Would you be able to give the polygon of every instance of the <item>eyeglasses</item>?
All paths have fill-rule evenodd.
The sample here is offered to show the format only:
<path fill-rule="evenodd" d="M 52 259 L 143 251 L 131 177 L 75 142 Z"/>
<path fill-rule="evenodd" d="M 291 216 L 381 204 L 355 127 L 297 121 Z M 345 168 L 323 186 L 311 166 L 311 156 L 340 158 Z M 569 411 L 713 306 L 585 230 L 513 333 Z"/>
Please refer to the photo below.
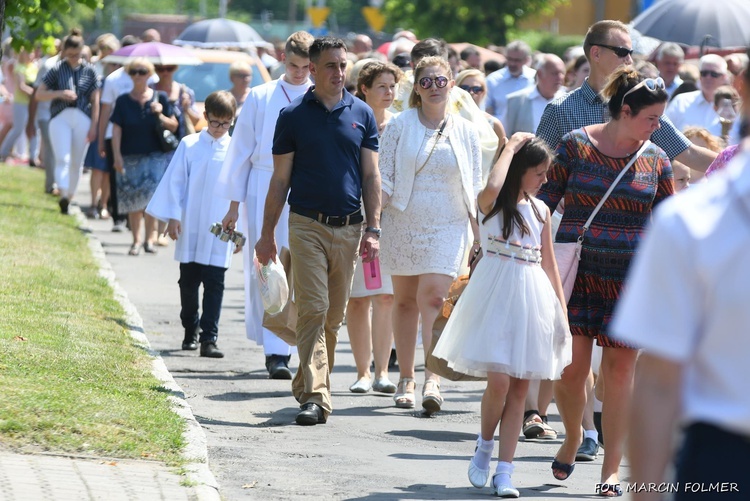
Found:
<path fill-rule="evenodd" d="M 232 121 L 226 122 L 222 122 L 215 120 L 209 120 L 208 122 L 211 127 L 216 128 L 222 128 L 226 130 L 227 130 L 231 127 L 232 123 Z"/>
<path fill-rule="evenodd" d="M 468 92 L 471 94 L 479 94 L 481 93 L 485 90 L 483 86 L 478 85 L 476 86 L 460 85 L 459 88 Z"/>
<path fill-rule="evenodd" d="M 592 46 L 597 46 L 609 49 L 610 50 L 615 53 L 618 58 L 624 58 L 633 54 L 633 50 L 625 47 L 607 45 L 605 44 L 593 43 Z"/>
<path fill-rule="evenodd" d="M 247 78 L 251 78 L 252 76 L 251 74 L 245 73 L 235 73 L 231 76 L 234 77 Z"/>
<path fill-rule="evenodd" d="M 149 74 L 149 70 L 145 68 L 131 68 L 127 73 L 131 76 L 137 76 L 135 75 L 145 76 Z"/>
<path fill-rule="evenodd" d="M 661 77 L 657 77 L 656 79 L 649 78 L 642 81 L 626 92 L 623 97 L 621 103 L 621 108 L 624 104 L 624 101 L 627 96 L 633 93 L 639 89 L 644 87 L 653 93 L 661 90 L 665 90 L 665 83 Z"/>
<path fill-rule="evenodd" d="M 431 77 L 424 77 L 419 79 L 419 85 L 424 89 L 428 89 L 432 87 L 434 81 L 434 83 L 437 88 L 445 88 L 449 81 L 448 77 L 442 75 L 433 78 Z"/>
<path fill-rule="evenodd" d="M 176 71 L 177 67 L 176 65 L 172 65 L 168 66 L 156 66 L 155 68 L 156 72 L 160 73 L 165 72 L 172 72 Z"/>
<path fill-rule="evenodd" d="M 713 78 L 719 78 L 725 75 L 724 74 L 715 71 L 707 70 L 701 70 L 700 72 L 700 76 L 703 77 L 707 77 L 709 76 Z"/>

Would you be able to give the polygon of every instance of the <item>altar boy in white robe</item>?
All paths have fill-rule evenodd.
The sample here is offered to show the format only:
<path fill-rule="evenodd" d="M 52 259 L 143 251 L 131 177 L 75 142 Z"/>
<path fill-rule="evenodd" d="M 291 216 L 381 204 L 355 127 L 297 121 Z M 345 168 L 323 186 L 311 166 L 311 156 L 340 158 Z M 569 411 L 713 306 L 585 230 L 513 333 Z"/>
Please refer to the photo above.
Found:
<path fill-rule="evenodd" d="M 273 171 L 272 143 L 277 119 L 281 110 L 298 97 L 304 94 L 312 83 L 309 78 L 309 48 L 315 37 L 306 32 L 298 30 L 287 39 L 284 54 L 285 73 L 278 79 L 253 88 L 247 98 L 237 119 L 216 192 L 217 196 L 232 201 L 222 223 L 225 230 L 234 229 L 239 217 L 239 203 L 244 201 L 248 243 L 254 244 L 260 237 L 265 201 Z M 248 245 L 244 254 L 245 284 L 245 320 L 247 337 L 264 347 L 267 370 L 271 379 L 292 379 L 292 373 L 288 366 L 293 348 L 267 329 L 262 327 L 263 309 L 253 264 L 253 245 Z M 285 206 L 275 230 L 275 237 L 279 250 L 284 246 L 289 247 L 288 224 L 288 206 Z"/>
<path fill-rule="evenodd" d="M 200 357 L 221 358 L 225 355 L 217 347 L 218 328 L 224 289 L 224 276 L 231 263 L 232 253 L 242 251 L 232 243 L 220 240 L 209 229 L 222 218 L 229 206 L 228 201 L 215 197 L 215 188 L 231 140 L 227 133 L 235 117 L 236 101 L 228 91 L 216 91 L 206 98 L 204 115 L 208 125 L 202 132 L 189 135 L 182 139 L 163 177 L 146 209 L 147 213 L 168 224 L 165 232 L 175 241 L 175 260 L 180 261 L 180 273 L 181 319 L 185 332 L 182 350 L 196 350 L 200 341 Z M 202 283 L 204 289 L 201 315 L 199 315 L 199 288 Z"/>

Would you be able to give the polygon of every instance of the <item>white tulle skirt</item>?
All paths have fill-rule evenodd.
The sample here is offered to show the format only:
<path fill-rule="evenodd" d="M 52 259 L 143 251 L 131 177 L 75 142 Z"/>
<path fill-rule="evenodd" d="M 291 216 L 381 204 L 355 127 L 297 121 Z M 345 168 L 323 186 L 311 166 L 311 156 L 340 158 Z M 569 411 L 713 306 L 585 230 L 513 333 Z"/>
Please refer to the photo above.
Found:
<path fill-rule="evenodd" d="M 572 360 L 571 336 L 563 310 L 548 278 L 540 265 L 494 255 L 486 255 L 477 266 L 466 288 L 459 299 L 433 352 L 434 356 L 446 360 L 452 369 L 474 376 L 486 376 L 488 372 L 499 372 L 521 379 L 559 379 L 562 371 Z"/>

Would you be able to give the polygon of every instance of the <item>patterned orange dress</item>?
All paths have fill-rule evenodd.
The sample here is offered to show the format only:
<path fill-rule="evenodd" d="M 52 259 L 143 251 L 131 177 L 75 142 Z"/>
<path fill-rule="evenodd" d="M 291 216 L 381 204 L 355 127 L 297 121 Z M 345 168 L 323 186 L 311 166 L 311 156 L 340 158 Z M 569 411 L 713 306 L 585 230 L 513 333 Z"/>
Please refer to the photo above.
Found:
<path fill-rule="evenodd" d="M 631 347 L 608 337 L 607 330 L 631 262 L 654 206 L 674 193 L 672 169 L 668 158 L 661 148 L 652 143 L 622 178 L 595 218 L 585 236 L 577 275 L 568 309 L 571 334 L 595 338 L 601 347 Z M 556 242 L 573 242 L 577 240 L 583 225 L 616 177 L 632 157 L 612 158 L 601 153 L 590 140 L 583 128 L 564 135 L 557 149 L 557 157 L 548 174 L 548 181 L 537 195 L 552 211 L 564 196 L 565 210 L 556 238 Z"/>

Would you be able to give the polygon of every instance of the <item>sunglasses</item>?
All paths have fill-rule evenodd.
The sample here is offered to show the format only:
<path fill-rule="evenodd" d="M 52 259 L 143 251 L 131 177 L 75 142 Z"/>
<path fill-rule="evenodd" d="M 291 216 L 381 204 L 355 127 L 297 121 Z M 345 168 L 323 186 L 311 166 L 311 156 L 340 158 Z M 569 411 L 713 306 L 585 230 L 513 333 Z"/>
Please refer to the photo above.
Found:
<path fill-rule="evenodd" d="M 592 46 L 597 46 L 609 49 L 610 50 L 615 53 L 618 58 L 624 58 L 633 54 L 633 50 L 625 47 L 607 45 L 605 44 L 593 43 Z"/>
<path fill-rule="evenodd" d="M 645 88 L 651 92 L 656 92 L 660 90 L 665 90 L 665 83 L 661 77 L 657 77 L 656 79 L 649 78 L 642 81 L 626 92 L 623 97 L 621 103 L 621 108 L 624 104 L 624 101 L 627 96 L 635 92 L 641 88 Z"/>
<path fill-rule="evenodd" d="M 155 68 L 156 72 L 162 73 L 163 72 L 172 72 L 176 71 L 177 67 L 176 65 L 173 65 L 169 66 L 156 66 Z"/>
<path fill-rule="evenodd" d="M 247 78 L 251 78 L 252 75 L 247 73 L 235 73 L 231 76 L 234 77 Z"/>
<path fill-rule="evenodd" d="M 479 94 L 481 93 L 485 90 L 483 86 L 479 86 L 479 85 L 475 86 L 461 85 L 458 87 L 467 92 L 471 94 Z"/>
<path fill-rule="evenodd" d="M 226 130 L 230 128 L 232 123 L 232 121 L 226 122 L 222 122 L 215 120 L 209 120 L 208 122 L 211 127 L 216 128 L 221 128 Z"/>
<path fill-rule="evenodd" d="M 424 77 L 419 79 L 419 84 L 424 90 L 431 88 L 434 83 L 437 88 L 442 88 L 446 87 L 449 81 L 448 77 L 444 76 L 433 77 Z"/>
<path fill-rule="evenodd" d="M 128 71 L 129 76 L 137 76 L 135 75 L 145 76 L 149 74 L 149 70 L 145 68 L 133 68 Z"/>
<path fill-rule="evenodd" d="M 703 77 L 707 77 L 709 76 L 713 78 L 719 78 L 725 75 L 724 74 L 715 71 L 707 70 L 701 70 L 700 72 L 700 76 Z"/>

